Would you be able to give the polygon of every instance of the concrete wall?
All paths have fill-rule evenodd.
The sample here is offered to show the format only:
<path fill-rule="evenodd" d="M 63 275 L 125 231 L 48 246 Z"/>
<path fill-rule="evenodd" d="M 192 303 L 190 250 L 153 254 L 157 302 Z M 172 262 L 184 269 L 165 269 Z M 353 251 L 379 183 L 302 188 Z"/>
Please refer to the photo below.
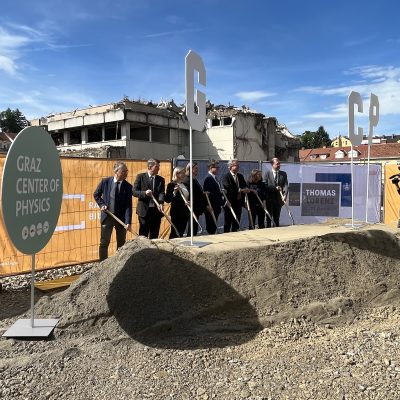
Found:
<path fill-rule="evenodd" d="M 164 159 L 164 160 L 179 157 L 177 156 L 184 153 L 189 156 L 189 150 L 188 146 L 184 146 L 182 152 L 179 152 L 177 145 L 171 144 L 166 144 L 155 142 L 138 141 L 128 140 L 126 143 L 126 150 L 127 158 L 132 159 L 146 159 L 153 158 Z"/>
<path fill-rule="evenodd" d="M 256 122 L 256 116 L 237 115 L 235 119 L 234 128 L 234 139 L 236 143 L 235 147 L 236 147 L 234 156 L 240 160 L 266 160 L 268 157 L 268 148 L 263 149 L 262 144 L 262 138 L 263 132 L 255 128 Z"/>
<path fill-rule="evenodd" d="M 233 126 L 221 126 L 217 127 L 207 128 L 204 132 L 193 131 L 193 158 L 202 159 L 221 159 L 225 160 L 233 157 Z"/>

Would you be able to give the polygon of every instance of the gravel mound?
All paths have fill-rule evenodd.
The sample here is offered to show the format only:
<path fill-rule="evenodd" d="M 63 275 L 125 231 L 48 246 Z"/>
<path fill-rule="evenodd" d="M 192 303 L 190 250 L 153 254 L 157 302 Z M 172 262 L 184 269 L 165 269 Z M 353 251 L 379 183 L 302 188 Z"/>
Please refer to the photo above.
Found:
<path fill-rule="evenodd" d="M 167 399 L 363 399 L 368 398 L 397 399 L 400 391 L 400 307 L 400 251 L 397 237 L 378 228 L 364 231 L 341 233 L 257 247 L 236 249 L 229 252 L 213 252 L 179 246 L 172 242 L 139 238 L 126 244 L 114 257 L 93 266 L 68 289 L 50 296 L 42 296 L 35 307 L 37 317 L 59 317 L 60 321 L 52 338 L 46 341 L 0 340 L 0 398 L 73 399 L 142 399 L 146 398 Z M 16 318 L 0 310 L 0 330 L 5 330 Z M 10 294 L 2 292 L 0 296 L 3 304 Z"/>

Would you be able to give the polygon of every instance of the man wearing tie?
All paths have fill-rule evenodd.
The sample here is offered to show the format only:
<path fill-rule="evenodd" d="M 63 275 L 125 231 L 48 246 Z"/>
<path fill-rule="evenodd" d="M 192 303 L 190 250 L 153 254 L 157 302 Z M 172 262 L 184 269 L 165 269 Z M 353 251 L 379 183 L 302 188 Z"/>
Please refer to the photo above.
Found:
<path fill-rule="evenodd" d="M 275 226 L 279 228 L 279 222 L 281 209 L 283 204 L 281 193 L 286 201 L 288 190 L 288 181 L 286 172 L 280 170 L 280 160 L 277 158 L 273 158 L 271 162 L 272 169 L 268 171 L 265 177 L 265 180 L 267 192 L 267 197 L 266 201 L 267 209 L 272 217 L 274 221 Z M 267 216 L 267 228 L 271 227 L 271 221 Z"/>
<path fill-rule="evenodd" d="M 136 179 L 133 186 L 133 196 L 138 197 L 138 202 L 136 212 L 137 213 L 140 227 L 139 230 L 139 235 L 154 239 L 158 238 L 161 221 L 165 192 L 165 182 L 164 178 L 158 175 L 160 167 L 160 161 L 156 159 L 150 159 L 147 161 L 148 171 L 137 175 Z M 153 199 L 153 196 L 159 204 L 159 209 Z"/>
<path fill-rule="evenodd" d="M 221 212 L 221 208 L 225 203 L 224 199 L 221 193 L 221 189 L 218 181 L 216 176 L 219 170 L 219 165 L 218 161 L 212 160 L 208 165 L 208 174 L 204 181 L 203 186 L 204 192 L 207 192 L 216 221 L 218 222 L 218 217 Z M 217 229 L 216 225 L 209 209 L 205 214 L 206 224 L 206 229 L 209 234 L 215 234 Z"/>
<path fill-rule="evenodd" d="M 224 209 L 225 222 L 224 225 L 224 232 L 235 232 L 239 230 L 239 227 L 242 209 L 245 199 L 245 193 L 249 192 L 246 182 L 242 174 L 239 173 L 239 162 L 236 158 L 228 162 L 229 172 L 224 175 L 222 179 L 222 185 L 228 201 Z M 233 215 L 231 208 L 234 211 L 237 221 Z"/>
<path fill-rule="evenodd" d="M 126 164 L 118 161 L 114 165 L 114 176 L 102 179 L 94 193 L 94 198 L 101 210 L 101 233 L 99 251 L 99 256 L 100 262 L 108 257 L 108 249 L 114 227 L 116 231 L 117 249 L 125 243 L 126 237 L 126 231 L 130 230 L 132 213 L 132 185 L 126 181 L 128 170 Z M 106 210 L 112 213 L 127 225 L 124 227 L 113 218 L 105 212 Z"/>

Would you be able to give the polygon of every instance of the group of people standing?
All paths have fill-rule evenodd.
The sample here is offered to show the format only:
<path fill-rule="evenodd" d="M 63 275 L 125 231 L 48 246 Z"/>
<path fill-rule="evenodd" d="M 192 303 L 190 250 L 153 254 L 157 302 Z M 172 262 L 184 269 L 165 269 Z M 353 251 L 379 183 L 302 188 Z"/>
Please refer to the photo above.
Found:
<path fill-rule="evenodd" d="M 205 214 L 207 234 L 216 234 L 218 227 L 218 217 L 224 209 L 224 232 L 234 232 L 239 230 L 240 220 L 243 208 L 247 208 L 249 215 L 249 229 L 260 228 L 265 228 L 265 219 L 268 227 L 279 226 L 280 211 L 288 192 L 287 174 L 280 170 L 280 162 L 278 158 L 272 158 L 272 168 L 266 174 L 264 181 L 260 170 L 253 169 L 247 181 L 239 171 L 240 165 L 237 159 L 229 160 L 228 165 L 229 171 L 218 180 L 219 162 L 212 160 L 208 165 L 208 173 L 202 186 L 198 180 L 199 166 L 194 162 L 183 167 L 174 167 L 171 181 L 165 188 L 165 179 L 159 175 L 160 161 L 156 159 L 149 159 L 147 163 L 147 171 L 137 175 L 133 186 L 126 181 L 128 170 L 125 163 L 119 161 L 114 164 L 114 176 L 102 179 L 94 193 L 94 198 L 101 210 L 101 233 L 99 251 L 100 260 L 106 259 L 113 229 L 116 229 L 117 249 L 124 244 L 126 239 L 126 231 L 130 230 L 132 215 L 132 196 L 139 198 L 136 210 L 139 223 L 139 234 L 151 239 L 158 238 L 161 220 L 164 215 L 169 219 L 171 226 L 170 239 L 183 236 L 186 230 L 190 235 L 190 215 L 193 210 L 193 236 L 202 229 L 199 223 L 200 215 Z M 171 204 L 169 218 L 164 211 L 164 202 Z M 191 186 L 190 177 L 191 169 L 193 182 Z"/>

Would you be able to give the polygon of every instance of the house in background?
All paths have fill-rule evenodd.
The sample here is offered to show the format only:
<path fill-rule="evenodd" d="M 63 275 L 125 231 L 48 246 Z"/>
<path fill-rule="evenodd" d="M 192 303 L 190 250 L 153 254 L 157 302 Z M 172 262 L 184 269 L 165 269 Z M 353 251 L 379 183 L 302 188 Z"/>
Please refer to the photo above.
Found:
<path fill-rule="evenodd" d="M 343 146 L 341 147 L 331 147 L 312 149 L 304 149 L 299 151 L 299 158 L 301 163 L 350 163 L 352 155 L 351 150 L 351 146 Z M 376 144 L 371 145 L 370 154 L 370 163 L 379 163 L 383 165 L 390 163 L 395 163 L 400 162 L 400 143 Z M 368 145 L 353 146 L 353 162 L 365 164 L 368 162 Z"/>
<path fill-rule="evenodd" d="M 379 144 L 396 143 L 400 143 L 400 135 L 396 135 L 392 134 L 394 135 L 390 135 L 374 136 L 372 139 L 372 144 Z M 350 140 L 346 137 L 339 135 L 339 136 L 333 139 L 331 143 L 332 148 L 333 147 L 340 147 L 351 146 L 351 144 Z M 368 137 L 364 136 L 362 141 L 361 144 L 364 145 L 368 145 Z"/>
<path fill-rule="evenodd" d="M 11 145 L 13 140 L 14 140 L 17 135 L 16 133 L 9 133 L 1 132 L 0 130 L 0 154 L 6 154 Z"/>
<path fill-rule="evenodd" d="M 125 98 L 119 102 L 55 114 L 31 121 L 32 125 L 42 125 L 52 136 L 61 154 L 70 156 L 139 159 L 157 158 L 162 159 L 189 158 L 189 125 L 183 106 L 177 106 L 173 101 L 154 104 L 150 102 L 134 101 Z M 275 117 L 268 117 L 244 107 L 238 108 L 231 106 L 214 106 L 208 102 L 207 107 L 207 120 L 205 128 L 202 132 L 193 131 L 193 159 L 225 159 L 238 158 L 242 160 L 269 160 L 276 155 L 284 161 L 297 161 L 300 140 L 291 134 L 284 125 L 280 125 Z"/>

